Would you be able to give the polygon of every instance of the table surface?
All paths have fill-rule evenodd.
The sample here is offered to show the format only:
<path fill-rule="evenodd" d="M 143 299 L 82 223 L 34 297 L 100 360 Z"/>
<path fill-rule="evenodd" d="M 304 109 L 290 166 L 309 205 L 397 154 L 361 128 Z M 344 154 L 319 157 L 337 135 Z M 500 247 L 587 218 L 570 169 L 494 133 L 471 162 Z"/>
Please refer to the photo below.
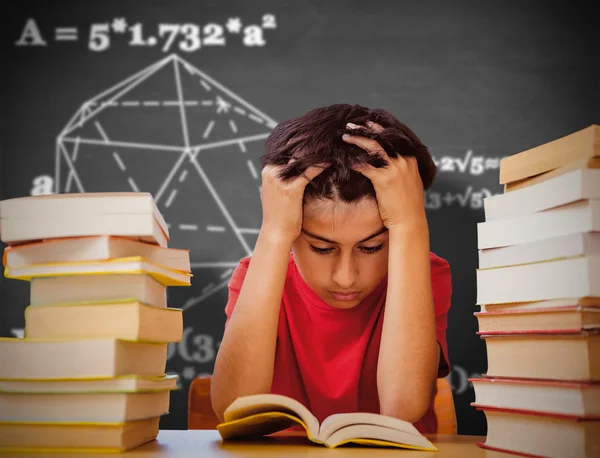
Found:
<path fill-rule="evenodd" d="M 198 458 L 245 457 L 264 457 L 275 456 L 308 457 L 319 456 L 331 458 L 352 456 L 356 457 L 389 456 L 399 457 L 403 455 L 415 458 L 506 458 L 513 455 L 482 449 L 474 444 L 478 442 L 485 442 L 485 436 L 447 435 L 430 435 L 426 436 L 438 447 L 438 452 L 413 451 L 394 448 L 360 447 L 347 445 L 332 449 L 309 442 L 303 434 L 287 433 L 278 437 L 265 437 L 250 441 L 223 441 L 216 430 L 161 430 L 156 440 L 132 450 L 119 454 L 57 454 L 45 455 L 25 453 L 19 453 L 17 458 L 38 458 L 43 456 L 53 458 L 63 457 L 74 458 L 117 457 L 140 458 L 192 457 Z M 0 458 L 7 455 L 0 454 Z"/>

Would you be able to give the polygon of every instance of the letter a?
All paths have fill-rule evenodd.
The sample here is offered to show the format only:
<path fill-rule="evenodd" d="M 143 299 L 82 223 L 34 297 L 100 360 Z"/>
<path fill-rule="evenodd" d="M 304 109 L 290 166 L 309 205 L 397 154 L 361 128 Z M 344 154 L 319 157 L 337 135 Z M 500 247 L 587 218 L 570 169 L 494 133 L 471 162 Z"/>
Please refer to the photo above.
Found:
<path fill-rule="evenodd" d="M 23 31 L 19 40 L 14 44 L 17 46 L 46 46 L 46 43 L 43 39 L 41 35 L 38 27 L 34 19 L 29 18 L 25 25 Z"/>

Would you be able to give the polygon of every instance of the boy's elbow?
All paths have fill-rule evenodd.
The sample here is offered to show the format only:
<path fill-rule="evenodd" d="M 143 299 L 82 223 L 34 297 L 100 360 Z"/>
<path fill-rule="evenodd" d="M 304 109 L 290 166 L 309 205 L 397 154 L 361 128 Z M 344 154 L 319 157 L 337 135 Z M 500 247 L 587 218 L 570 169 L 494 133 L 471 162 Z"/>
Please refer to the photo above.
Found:
<path fill-rule="evenodd" d="M 410 393 L 398 394 L 395 398 L 381 404 L 380 411 L 381 414 L 389 416 L 410 422 L 415 423 L 421 419 L 427 412 L 433 402 L 434 395 L 434 391 L 427 387 L 416 393 Z"/>
<path fill-rule="evenodd" d="M 398 405 L 386 406 L 381 406 L 380 414 L 400 419 L 411 423 L 415 423 L 423 417 L 430 406 L 423 403 L 410 402 L 406 402 Z"/>

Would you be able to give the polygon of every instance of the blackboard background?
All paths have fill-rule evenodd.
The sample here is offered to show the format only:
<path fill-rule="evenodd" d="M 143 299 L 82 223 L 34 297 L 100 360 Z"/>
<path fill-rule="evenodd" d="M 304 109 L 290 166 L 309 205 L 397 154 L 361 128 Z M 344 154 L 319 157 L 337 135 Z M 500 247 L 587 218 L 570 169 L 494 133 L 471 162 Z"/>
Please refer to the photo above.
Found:
<path fill-rule="evenodd" d="M 30 195 L 36 176 L 55 176 L 55 149 L 58 135 L 84 102 L 128 77 L 172 54 L 183 59 L 277 122 L 332 103 L 355 103 L 388 109 L 420 135 L 440 164 L 443 157 L 463 159 L 469 154 L 489 159 L 491 168 L 478 175 L 464 171 L 440 171 L 431 193 L 454 194 L 479 191 L 501 192 L 494 160 L 554 139 L 600 121 L 596 36 L 590 2 L 559 3 L 510 1 L 496 2 L 386 2 L 382 1 L 304 2 L 274 0 L 249 2 L 233 1 L 124 2 L 110 1 L 48 3 L 36 0 L 3 5 L 0 72 L 2 93 L 0 133 L 1 199 Z M 476 336 L 475 308 L 477 255 L 476 224 L 485 218 L 478 203 L 462 207 L 456 198 L 437 207 L 431 194 L 428 212 L 432 250 L 450 262 L 454 288 L 447 332 L 460 434 L 486 434 L 485 417 L 468 405 L 475 397 L 466 377 L 486 372 L 485 344 Z M 185 342 L 171 346 L 168 369 L 181 375 L 182 388 L 171 396 L 171 414 L 162 418 L 161 428 L 185 429 L 188 380 L 195 375 L 212 372 L 215 351 L 222 335 L 227 288 L 216 289 L 202 301 L 203 288 L 227 280 L 227 268 L 195 268 L 192 288 L 170 288 L 169 305 L 184 308 Z M 124 16 L 129 24 L 143 23 L 145 36 L 155 33 L 158 23 L 225 23 L 229 17 L 239 17 L 244 24 L 260 24 L 263 14 L 274 14 L 277 28 L 264 31 L 265 46 L 243 47 L 240 36 L 227 34 L 227 45 L 185 53 L 174 46 L 172 52 L 163 53 L 160 46 L 128 47 L 129 36 L 111 34 L 111 47 L 103 52 L 92 52 L 87 48 L 90 26 Z M 263 141 L 257 141 L 240 163 L 239 154 L 207 159 L 211 182 L 229 194 L 226 207 L 239 226 L 260 227 L 257 184 L 248 179 L 247 158 L 257 167 Z M 238 243 L 216 233 L 199 232 L 174 237 L 173 245 L 191 249 L 192 262 L 223 259 L 230 263 L 245 254 Z M 197 177 L 164 214 L 173 226 L 191 215 L 199 226 L 212 225 L 217 214 L 203 208 L 213 202 Z M 0 336 L 10 336 L 23 327 L 23 313 L 28 301 L 28 283 L 0 279 Z M 156 192 L 154 176 L 165 169 L 164 156 L 146 153 L 127 165 L 140 176 L 151 177 L 143 191 Z M 78 166 L 108 191 L 130 190 L 118 180 L 108 161 Z M 34 18 L 48 46 L 15 47 L 28 18 Z M 180 127 L 167 127 L 167 120 L 146 114 L 144 130 L 162 130 L 181 139 Z M 55 42 L 54 27 L 78 27 L 79 41 Z M 109 135 L 128 134 L 127 118 L 119 118 Z M 255 235 L 244 235 L 251 246 Z M 189 126 L 198 135 L 200 126 Z"/>

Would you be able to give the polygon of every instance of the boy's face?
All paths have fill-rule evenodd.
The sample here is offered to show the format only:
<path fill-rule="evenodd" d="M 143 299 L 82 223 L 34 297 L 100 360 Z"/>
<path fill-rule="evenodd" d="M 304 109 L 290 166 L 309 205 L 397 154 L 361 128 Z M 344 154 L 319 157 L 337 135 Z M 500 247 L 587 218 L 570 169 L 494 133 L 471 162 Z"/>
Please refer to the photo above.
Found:
<path fill-rule="evenodd" d="M 322 200 L 312 201 L 304 205 L 304 212 L 302 233 L 294 242 L 292 248 L 297 266 L 303 278 L 315 293 L 332 307 L 348 309 L 356 306 L 381 283 L 388 270 L 388 233 L 381 220 L 377 204 L 374 199 L 366 198 L 358 202 L 349 204 L 340 201 Z"/>

